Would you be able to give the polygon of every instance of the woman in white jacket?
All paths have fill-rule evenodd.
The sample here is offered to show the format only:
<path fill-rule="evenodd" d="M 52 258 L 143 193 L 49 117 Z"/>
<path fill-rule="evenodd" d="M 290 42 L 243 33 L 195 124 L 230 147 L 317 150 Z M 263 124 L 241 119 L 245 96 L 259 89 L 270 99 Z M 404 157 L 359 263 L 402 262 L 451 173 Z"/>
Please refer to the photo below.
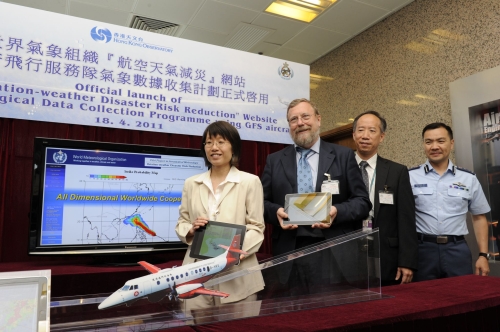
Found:
<path fill-rule="evenodd" d="M 177 235 L 183 242 L 189 245 L 182 265 L 197 261 L 190 257 L 191 246 L 195 231 L 199 228 L 206 225 L 209 220 L 245 225 L 246 229 L 242 250 L 249 253 L 238 266 L 233 266 L 228 272 L 234 272 L 254 266 L 258 264 L 255 254 L 263 243 L 265 226 L 263 218 L 263 189 L 259 178 L 254 175 L 240 171 L 236 167 L 239 159 L 241 148 L 241 140 L 237 129 L 227 122 L 219 121 L 211 124 L 204 130 L 202 142 L 202 154 L 209 169 L 205 173 L 188 178 L 184 185 L 180 210 L 180 214 L 176 228 Z M 215 286 L 216 290 L 230 294 L 228 298 L 221 298 L 209 296 L 200 296 L 185 301 L 189 309 L 204 308 L 211 306 L 242 301 L 255 301 L 257 297 L 255 293 L 265 288 L 261 272 L 257 272 L 228 281 Z"/>

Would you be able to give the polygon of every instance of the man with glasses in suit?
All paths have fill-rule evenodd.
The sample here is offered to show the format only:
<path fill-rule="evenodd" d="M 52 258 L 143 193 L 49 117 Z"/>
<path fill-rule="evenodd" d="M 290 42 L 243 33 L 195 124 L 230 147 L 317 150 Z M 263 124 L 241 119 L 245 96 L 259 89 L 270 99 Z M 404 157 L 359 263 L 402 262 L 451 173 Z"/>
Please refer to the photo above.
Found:
<path fill-rule="evenodd" d="M 319 138 L 321 120 L 321 116 L 315 105 L 307 99 L 295 99 L 289 105 L 287 111 L 287 118 L 292 139 L 294 144 L 268 156 L 261 180 L 264 192 L 264 220 L 273 226 L 272 243 L 273 255 L 279 255 L 360 229 L 362 220 L 366 218 L 371 208 L 371 204 L 358 166 L 355 159 L 353 151 L 349 148 L 325 142 Z M 332 195 L 332 206 L 330 212 L 330 223 L 317 223 L 309 226 L 285 225 L 282 220 L 289 217 L 284 209 L 286 195 L 296 193 L 321 192 L 322 182 L 326 179 L 325 174 L 329 174 L 332 180 L 338 181 L 338 192 Z M 300 285 L 306 286 L 311 277 L 320 273 L 321 266 L 312 263 L 307 266 L 294 269 L 289 265 L 290 272 L 296 272 L 296 280 L 301 280 Z M 282 283 L 286 284 L 288 280 L 288 272 L 280 277 Z"/>

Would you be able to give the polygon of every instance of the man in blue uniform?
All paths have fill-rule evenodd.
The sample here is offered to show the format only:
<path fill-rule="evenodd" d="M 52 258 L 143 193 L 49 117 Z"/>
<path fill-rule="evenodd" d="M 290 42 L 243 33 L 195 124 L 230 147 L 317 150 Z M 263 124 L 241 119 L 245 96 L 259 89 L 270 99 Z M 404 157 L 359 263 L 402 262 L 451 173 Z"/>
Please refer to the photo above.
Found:
<path fill-rule="evenodd" d="M 417 234 L 419 241 L 418 264 L 418 270 L 415 274 L 413 280 L 418 281 L 464 275 L 473 273 L 471 254 L 464 237 L 468 232 L 466 221 L 466 215 L 468 211 L 472 214 L 473 225 L 479 251 L 479 256 L 475 264 L 475 274 L 486 276 L 489 272 L 488 255 L 488 227 L 485 213 L 489 212 L 490 208 L 482 189 L 474 173 L 456 166 L 448 159 L 454 144 L 452 129 L 444 123 L 431 123 L 424 128 L 422 134 L 425 152 L 428 159 L 424 164 L 410 169 L 410 180 L 415 201 Z"/>

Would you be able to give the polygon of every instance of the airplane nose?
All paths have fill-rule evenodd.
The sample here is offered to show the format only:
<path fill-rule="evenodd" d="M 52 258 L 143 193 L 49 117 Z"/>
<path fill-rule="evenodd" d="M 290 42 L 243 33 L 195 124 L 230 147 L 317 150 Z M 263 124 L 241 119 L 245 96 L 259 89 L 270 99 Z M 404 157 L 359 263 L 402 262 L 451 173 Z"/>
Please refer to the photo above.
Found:
<path fill-rule="evenodd" d="M 118 294 L 114 293 L 112 295 L 107 298 L 100 304 L 99 303 L 98 309 L 105 309 L 109 307 L 118 305 L 122 303 L 123 302 L 123 298 Z"/>
<path fill-rule="evenodd" d="M 99 304 L 98 309 L 104 309 L 110 306 L 110 302 L 109 300 L 111 299 L 107 298 L 104 301 Z"/>

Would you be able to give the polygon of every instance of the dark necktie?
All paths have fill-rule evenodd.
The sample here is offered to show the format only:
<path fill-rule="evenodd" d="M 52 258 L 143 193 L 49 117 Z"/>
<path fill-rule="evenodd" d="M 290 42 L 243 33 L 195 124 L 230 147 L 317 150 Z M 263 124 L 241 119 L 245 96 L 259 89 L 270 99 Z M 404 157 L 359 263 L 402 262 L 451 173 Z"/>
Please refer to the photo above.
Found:
<path fill-rule="evenodd" d="M 315 153 L 310 149 L 304 149 L 297 146 L 297 150 L 301 155 L 298 165 L 297 170 L 297 179 L 298 193 L 306 193 L 315 192 L 312 184 L 312 175 L 310 166 L 307 160 L 307 156 L 312 152 Z"/>
<path fill-rule="evenodd" d="M 369 177 L 366 168 L 369 164 L 364 160 L 359 163 L 359 166 L 361 170 L 363 181 L 365 185 L 368 192 L 368 193 L 370 192 L 369 183 Z"/>

